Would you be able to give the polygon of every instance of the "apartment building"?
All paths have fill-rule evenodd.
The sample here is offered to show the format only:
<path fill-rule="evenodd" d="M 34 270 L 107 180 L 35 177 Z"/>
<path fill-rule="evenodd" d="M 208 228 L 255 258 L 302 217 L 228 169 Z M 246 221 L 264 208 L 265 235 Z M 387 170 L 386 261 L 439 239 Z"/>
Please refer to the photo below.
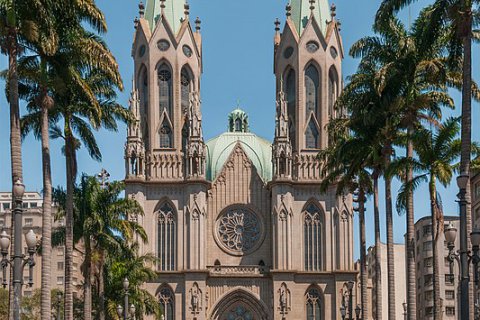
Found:
<path fill-rule="evenodd" d="M 25 192 L 23 202 L 23 234 L 27 233 L 29 230 L 33 230 L 37 236 L 39 242 L 42 234 L 42 196 L 37 192 Z M 64 267 L 65 249 L 63 245 L 52 249 L 51 282 L 51 287 L 63 290 L 64 286 Z M 0 232 L 4 230 L 10 235 L 12 212 L 12 197 L 10 192 L 0 192 Z M 42 256 L 39 254 L 35 254 L 35 266 L 33 270 L 33 281 L 34 283 L 32 287 L 28 287 L 29 271 L 27 265 L 23 271 L 24 279 L 23 294 L 27 296 L 31 295 L 34 290 L 41 287 L 41 262 Z M 81 272 L 81 266 L 83 259 L 82 247 L 74 249 L 73 270 L 74 295 L 82 294 L 81 286 L 83 282 L 83 278 Z M 61 227 L 64 223 L 64 219 L 57 221 L 53 221 L 53 227 Z M 27 255 L 28 253 L 24 237 L 22 236 L 24 251 Z M 2 275 L 0 272 L 0 284 L 2 281 Z M 7 278 L 10 274 L 7 270 Z"/>
<path fill-rule="evenodd" d="M 406 282 L 404 281 L 405 277 L 405 244 L 394 244 L 394 258 L 395 274 L 400 274 L 403 276 L 395 276 L 395 299 L 396 309 L 395 311 L 397 319 L 403 319 L 404 315 L 403 304 L 406 300 Z M 377 274 L 375 268 L 375 246 L 370 246 L 367 251 L 367 271 L 369 282 L 371 284 L 368 296 L 372 298 L 369 301 L 368 319 L 376 319 L 378 313 L 375 307 L 376 303 L 375 286 Z M 387 245 L 381 242 L 379 251 L 381 259 L 381 265 L 380 274 L 382 286 L 381 290 L 382 294 L 382 302 L 381 319 L 388 319 L 388 281 L 387 258 Z"/>
<path fill-rule="evenodd" d="M 434 302 L 433 297 L 433 249 L 431 216 L 420 218 L 415 224 L 416 240 L 416 262 L 417 296 L 417 317 L 420 319 L 433 319 Z M 438 261 L 440 276 L 440 293 L 441 305 L 444 319 L 456 319 L 458 307 L 457 298 L 457 291 L 459 275 L 458 272 L 458 266 L 454 265 L 451 272 L 450 261 L 447 259 L 448 251 L 443 232 L 441 232 L 437 243 Z M 452 216 L 445 216 L 444 221 L 445 227 L 451 221 L 458 229 L 459 225 L 459 218 Z M 455 248 L 459 249 L 459 237 L 456 238 Z"/>

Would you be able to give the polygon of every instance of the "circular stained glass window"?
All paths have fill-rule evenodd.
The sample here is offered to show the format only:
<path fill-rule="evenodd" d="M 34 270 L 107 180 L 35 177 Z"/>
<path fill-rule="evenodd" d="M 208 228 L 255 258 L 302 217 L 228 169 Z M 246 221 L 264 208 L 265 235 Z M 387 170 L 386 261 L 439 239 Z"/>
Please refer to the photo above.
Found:
<path fill-rule="evenodd" d="M 139 57 L 143 57 L 146 51 L 146 47 L 145 45 L 141 45 L 139 49 Z"/>
<path fill-rule="evenodd" d="M 164 39 L 162 39 L 157 42 L 157 47 L 158 47 L 160 51 L 166 51 L 170 48 L 170 44 L 168 40 Z"/>
<path fill-rule="evenodd" d="M 184 54 L 188 57 L 191 57 L 193 53 L 191 48 L 187 45 L 183 45 L 182 49 Z"/>
<path fill-rule="evenodd" d="M 316 52 L 319 48 L 319 47 L 318 43 L 314 41 L 311 41 L 306 44 L 306 48 L 308 52 L 312 53 Z"/>
<path fill-rule="evenodd" d="M 333 58 L 336 59 L 338 55 L 338 53 L 336 49 L 337 48 L 331 47 L 330 48 L 330 53 Z"/>
<path fill-rule="evenodd" d="M 235 207 L 222 213 L 217 220 L 216 226 L 217 232 L 217 239 L 219 243 L 226 251 L 235 255 L 244 255 L 252 252 L 258 248 L 263 239 L 263 222 L 251 209 Z"/>
<path fill-rule="evenodd" d="M 284 58 L 287 59 L 291 57 L 294 51 L 293 47 L 287 47 L 284 51 Z"/>

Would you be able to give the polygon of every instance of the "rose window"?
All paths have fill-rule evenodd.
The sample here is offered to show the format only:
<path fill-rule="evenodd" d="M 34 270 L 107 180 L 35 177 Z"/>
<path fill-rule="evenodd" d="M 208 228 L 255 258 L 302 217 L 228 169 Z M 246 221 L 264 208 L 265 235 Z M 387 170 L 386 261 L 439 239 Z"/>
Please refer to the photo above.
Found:
<path fill-rule="evenodd" d="M 257 248 L 261 241 L 263 233 L 263 229 L 262 222 L 258 216 L 253 211 L 243 208 L 234 208 L 223 213 L 217 220 L 217 237 L 221 245 L 230 252 L 237 255 L 242 255 L 251 252 Z"/>

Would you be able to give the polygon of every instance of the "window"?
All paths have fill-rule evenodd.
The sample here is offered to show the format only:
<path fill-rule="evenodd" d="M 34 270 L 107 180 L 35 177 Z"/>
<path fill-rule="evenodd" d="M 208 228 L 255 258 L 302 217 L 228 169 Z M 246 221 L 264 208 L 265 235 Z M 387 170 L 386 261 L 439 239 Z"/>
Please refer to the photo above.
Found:
<path fill-rule="evenodd" d="M 305 270 L 310 271 L 315 271 L 322 270 L 323 266 L 323 216 L 318 208 L 313 204 L 309 204 L 304 214 L 304 238 Z"/>
<path fill-rule="evenodd" d="M 455 298 L 455 291 L 453 290 L 446 290 L 445 292 L 445 296 L 446 300 L 454 300 Z"/>
<path fill-rule="evenodd" d="M 25 218 L 25 227 L 29 227 L 33 225 L 33 219 L 31 218 Z"/>
<path fill-rule="evenodd" d="M 449 306 L 451 307 L 446 307 L 445 310 L 446 315 L 449 316 L 454 316 L 455 314 L 455 307 Z"/>
<path fill-rule="evenodd" d="M 306 148 L 312 149 L 319 148 L 319 133 L 317 127 L 314 122 L 312 117 L 310 121 L 306 131 Z"/>
<path fill-rule="evenodd" d="M 329 73 L 329 80 L 328 85 L 329 83 L 328 102 L 328 116 L 330 117 L 334 117 L 335 113 L 334 109 L 336 100 L 338 96 L 339 91 L 338 86 L 338 76 L 336 71 L 334 67 L 331 67 Z"/>
<path fill-rule="evenodd" d="M 423 251 L 431 251 L 432 249 L 432 241 L 426 241 L 425 243 L 424 241 L 423 247 Z"/>
<path fill-rule="evenodd" d="M 7 203 L 3 203 L 2 206 L 3 206 L 3 210 L 9 210 L 10 208 L 10 204 L 8 201 Z"/>
<path fill-rule="evenodd" d="M 181 73 L 181 104 L 182 110 L 185 114 L 189 108 L 190 104 L 190 94 L 192 90 L 192 83 L 190 73 L 187 67 L 183 67 Z"/>
<path fill-rule="evenodd" d="M 455 278 L 454 274 L 445 274 L 445 284 L 448 285 L 454 285 L 454 282 Z"/>
<path fill-rule="evenodd" d="M 430 275 L 425 275 L 424 278 L 424 284 L 425 286 L 432 285 L 433 283 L 433 275 L 429 274 Z"/>
<path fill-rule="evenodd" d="M 165 287 L 160 290 L 159 299 L 161 312 L 164 318 L 164 320 L 174 320 L 174 297 L 173 293 L 170 288 L 166 287 Z"/>
<path fill-rule="evenodd" d="M 30 208 L 37 208 L 38 206 L 37 202 L 31 202 L 30 204 Z"/>
<path fill-rule="evenodd" d="M 64 268 L 64 263 L 63 261 L 61 262 L 57 262 L 57 270 L 63 270 Z"/>
<path fill-rule="evenodd" d="M 306 296 L 307 319 L 310 320 L 320 320 L 324 317 L 322 317 L 321 298 L 319 290 L 317 288 L 313 287 L 308 290 Z"/>
<path fill-rule="evenodd" d="M 474 209 L 475 214 L 474 217 L 475 221 L 476 221 L 480 220 L 480 207 L 478 207 Z"/>
<path fill-rule="evenodd" d="M 428 301 L 433 301 L 433 291 L 426 291 L 425 294 L 425 300 Z"/>
<path fill-rule="evenodd" d="M 306 98 L 305 96 L 306 103 L 305 107 L 306 113 L 306 118 L 307 120 L 312 112 L 317 118 L 318 116 L 319 92 L 319 75 L 317 69 L 314 65 L 310 65 L 305 72 L 305 90 Z"/>
<path fill-rule="evenodd" d="M 170 118 L 172 115 L 172 76 L 171 72 L 169 68 L 165 63 L 158 69 L 158 76 L 159 98 L 159 103 L 160 113 L 161 115 L 165 110 Z"/>
<path fill-rule="evenodd" d="M 22 202 L 22 207 L 23 209 L 27 209 L 28 207 L 28 202 Z"/>
<path fill-rule="evenodd" d="M 242 130 L 242 123 L 241 119 L 237 118 L 235 121 L 235 132 L 241 132 Z"/>
<path fill-rule="evenodd" d="M 425 315 L 429 316 L 432 315 L 433 315 L 433 307 L 427 307 L 425 310 Z"/>
<path fill-rule="evenodd" d="M 289 70 L 285 78 L 286 80 L 284 92 L 286 93 L 287 109 L 289 125 L 289 130 L 290 140 L 293 148 L 296 149 L 296 138 L 295 140 L 296 134 L 296 78 L 294 70 Z"/>
<path fill-rule="evenodd" d="M 174 211 L 172 207 L 168 203 L 164 203 L 161 207 L 158 213 L 158 250 L 159 266 L 162 271 L 170 271 L 175 270 L 176 234 L 176 219 Z"/>
<path fill-rule="evenodd" d="M 64 278 L 63 276 L 59 276 L 58 278 L 57 276 L 57 285 L 63 285 Z"/>
<path fill-rule="evenodd" d="M 172 131 L 170 126 L 167 120 L 165 118 L 159 134 L 160 138 L 160 148 L 171 148 L 172 146 Z"/>
<path fill-rule="evenodd" d="M 57 255 L 59 256 L 63 256 L 64 254 L 64 248 L 62 245 L 61 247 L 57 247 Z"/>
<path fill-rule="evenodd" d="M 431 257 L 424 259 L 424 266 L 427 267 L 432 267 L 433 265 L 433 258 Z"/>
<path fill-rule="evenodd" d="M 480 195 L 480 182 L 477 182 L 474 187 L 475 193 L 475 198 L 478 198 Z"/>
<path fill-rule="evenodd" d="M 425 225 L 427 226 L 423 226 L 423 236 L 427 236 L 432 234 L 432 225 Z"/>

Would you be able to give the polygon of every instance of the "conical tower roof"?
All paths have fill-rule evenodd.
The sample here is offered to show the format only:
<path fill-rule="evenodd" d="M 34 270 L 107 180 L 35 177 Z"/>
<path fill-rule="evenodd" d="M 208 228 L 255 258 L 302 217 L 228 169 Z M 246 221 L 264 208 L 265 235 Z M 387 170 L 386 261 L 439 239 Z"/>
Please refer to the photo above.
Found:
<path fill-rule="evenodd" d="M 165 18 L 175 34 L 177 33 L 180 28 L 181 24 L 181 19 L 183 19 L 184 15 L 186 0 L 147 0 L 146 8 L 145 13 L 145 17 L 149 23 L 152 33 L 162 13 L 162 1 L 164 4 L 164 14 Z"/>
<path fill-rule="evenodd" d="M 317 23 L 318 23 L 322 30 L 323 34 L 327 33 L 326 32 L 327 22 L 331 19 L 328 0 L 317 0 L 313 2 L 310 0 L 290 0 L 291 12 L 291 18 L 295 25 L 297 32 L 301 35 L 312 13 L 311 6 L 314 5 L 313 14 Z"/>

